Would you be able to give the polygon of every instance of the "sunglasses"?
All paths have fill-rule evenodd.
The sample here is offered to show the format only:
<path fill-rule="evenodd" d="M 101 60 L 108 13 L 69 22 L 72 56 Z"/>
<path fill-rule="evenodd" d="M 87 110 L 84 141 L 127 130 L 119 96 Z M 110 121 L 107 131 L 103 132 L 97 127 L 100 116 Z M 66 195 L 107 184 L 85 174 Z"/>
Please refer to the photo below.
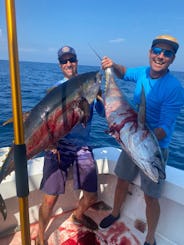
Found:
<path fill-rule="evenodd" d="M 152 53 L 156 55 L 160 55 L 162 52 L 164 56 L 168 58 L 170 58 L 174 56 L 174 52 L 170 50 L 164 49 L 157 47 L 152 47 L 151 52 L 152 50 Z"/>
<path fill-rule="evenodd" d="M 62 59 L 60 60 L 60 64 L 67 64 L 68 60 L 70 63 L 74 63 L 77 62 L 77 58 L 76 57 L 72 57 L 67 59 Z"/>

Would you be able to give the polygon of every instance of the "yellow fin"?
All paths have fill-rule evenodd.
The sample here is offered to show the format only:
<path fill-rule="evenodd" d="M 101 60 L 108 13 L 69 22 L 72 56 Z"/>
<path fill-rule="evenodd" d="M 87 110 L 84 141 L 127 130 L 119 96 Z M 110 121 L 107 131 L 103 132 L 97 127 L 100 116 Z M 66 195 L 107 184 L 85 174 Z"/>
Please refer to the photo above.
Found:
<path fill-rule="evenodd" d="M 22 117 L 23 115 L 23 122 L 25 122 L 25 121 L 29 115 L 30 114 L 29 110 L 28 112 L 23 112 Z M 2 126 L 4 126 L 10 123 L 13 123 L 13 118 L 11 118 L 9 119 L 2 124 Z"/>

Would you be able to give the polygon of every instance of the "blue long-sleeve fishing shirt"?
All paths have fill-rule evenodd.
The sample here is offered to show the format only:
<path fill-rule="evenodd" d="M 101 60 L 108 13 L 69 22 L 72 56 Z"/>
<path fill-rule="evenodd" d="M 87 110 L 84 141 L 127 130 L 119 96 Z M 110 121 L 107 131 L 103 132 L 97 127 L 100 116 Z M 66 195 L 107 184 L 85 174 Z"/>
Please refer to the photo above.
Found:
<path fill-rule="evenodd" d="M 103 117 L 105 116 L 105 113 L 104 106 L 101 101 L 97 100 L 96 100 L 90 104 L 90 116 L 85 127 L 81 123 L 76 125 L 64 138 L 68 141 L 71 142 L 76 145 L 80 146 L 84 146 L 88 145 L 89 141 L 90 141 L 89 136 L 90 138 L 91 125 L 93 116 L 94 108 L 95 108 L 98 114 Z M 63 83 L 67 81 L 69 79 L 65 78 L 64 78 L 56 83 L 55 83 L 54 87 L 58 86 L 58 85 Z"/>
<path fill-rule="evenodd" d="M 136 85 L 134 93 L 134 99 L 135 105 L 140 105 L 140 96 L 143 84 L 145 92 L 146 98 L 146 121 L 149 127 L 153 130 L 156 128 L 163 128 L 166 134 L 166 136 L 161 140 L 159 140 L 159 145 L 163 148 L 167 148 L 171 140 L 172 135 L 177 117 L 180 111 L 180 110 L 184 103 L 184 89 L 178 79 L 173 76 L 169 71 L 162 77 L 157 79 L 152 79 L 149 74 L 150 74 L 150 67 L 140 67 L 136 68 L 128 68 L 123 78 L 126 81 L 135 81 Z"/>

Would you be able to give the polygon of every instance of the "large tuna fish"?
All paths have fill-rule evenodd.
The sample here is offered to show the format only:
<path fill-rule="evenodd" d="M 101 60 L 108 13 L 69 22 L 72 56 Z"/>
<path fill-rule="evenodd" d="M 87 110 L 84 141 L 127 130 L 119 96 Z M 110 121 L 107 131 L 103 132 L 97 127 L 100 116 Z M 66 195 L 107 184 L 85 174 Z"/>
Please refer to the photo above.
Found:
<path fill-rule="evenodd" d="M 99 91 L 100 87 L 101 77 L 98 72 L 89 72 L 77 76 L 71 79 L 55 88 L 44 97 L 31 111 L 24 123 L 24 131 L 26 148 L 27 156 L 27 160 L 35 156 L 39 153 L 46 149 L 50 146 L 54 145 L 59 139 L 69 133 L 72 128 L 77 124 L 81 122 L 85 124 L 88 119 L 90 111 L 89 110 L 89 104 L 93 102 L 97 95 Z M 13 160 L 14 152 L 12 147 L 0 170 L 0 184 L 2 180 L 14 170 L 14 164 Z M 0 207 L 4 204 L 0 205 Z"/>
<path fill-rule="evenodd" d="M 163 157 L 157 140 L 155 136 L 144 123 L 145 116 L 144 89 L 142 92 L 142 103 L 138 115 L 129 104 L 127 100 L 123 94 L 119 89 L 115 83 L 113 74 L 112 69 L 109 68 L 105 70 L 106 87 L 105 94 L 105 110 L 106 116 L 110 131 L 109 132 L 117 141 L 132 159 L 137 166 L 151 179 L 155 182 L 158 182 L 159 178 L 165 178 L 165 173 L 162 169 L 163 164 Z"/>

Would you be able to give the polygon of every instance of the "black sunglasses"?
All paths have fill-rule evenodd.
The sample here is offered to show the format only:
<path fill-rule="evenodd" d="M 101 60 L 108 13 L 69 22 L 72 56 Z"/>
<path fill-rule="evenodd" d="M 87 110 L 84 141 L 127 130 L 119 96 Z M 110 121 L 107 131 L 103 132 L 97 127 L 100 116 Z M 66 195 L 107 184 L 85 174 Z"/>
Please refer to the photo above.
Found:
<path fill-rule="evenodd" d="M 157 47 L 152 47 L 151 52 L 152 50 L 152 53 L 156 55 L 160 55 L 162 52 L 164 56 L 168 58 L 170 58 L 174 56 L 174 52 L 170 50 L 164 49 Z"/>
<path fill-rule="evenodd" d="M 75 57 L 70 57 L 72 58 L 64 59 L 60 59 L 60 64 L 67 64 L 68 60 L 70 63 L 74 63 L 77 62 L 77 58 Z"/>

